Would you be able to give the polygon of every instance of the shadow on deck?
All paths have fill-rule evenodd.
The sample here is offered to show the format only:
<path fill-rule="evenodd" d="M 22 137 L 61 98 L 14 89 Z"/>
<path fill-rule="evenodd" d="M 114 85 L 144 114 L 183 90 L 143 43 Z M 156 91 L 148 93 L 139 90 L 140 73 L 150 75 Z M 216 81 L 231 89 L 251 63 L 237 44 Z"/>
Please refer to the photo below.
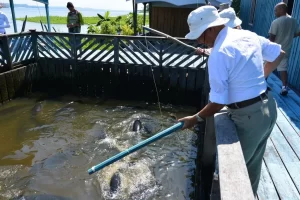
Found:
<path fill-rule="evenodd" d="M 268 83 L 272 90 L 272 94 L 276 100 L 278 107 L 278 115 L 276 124 L 267 145 L 263 163 L 260 183 L 258 191 L 258 200 L 274 200 L 279 199 L 288 200 L 295 200 L 300 199 L 300 124 L 300 98 L 294 91 L 290 90 L 287 96 L 282 96 L 279 94 L 281 89 L 281 82 L 273 73 L 268 79 Z"/>

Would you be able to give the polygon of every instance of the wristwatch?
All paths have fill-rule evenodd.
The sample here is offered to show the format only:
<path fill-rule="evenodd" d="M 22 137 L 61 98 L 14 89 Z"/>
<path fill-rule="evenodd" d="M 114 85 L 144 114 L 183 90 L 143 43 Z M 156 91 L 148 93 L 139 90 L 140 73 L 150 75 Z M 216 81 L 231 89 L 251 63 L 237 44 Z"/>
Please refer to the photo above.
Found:
<path fill-rule="evenodd" d="M 196 117 L 198 122 L 200 122 L 204 121 L 203 118 L 202 118 L 197 114 L 195 114 Z"/>

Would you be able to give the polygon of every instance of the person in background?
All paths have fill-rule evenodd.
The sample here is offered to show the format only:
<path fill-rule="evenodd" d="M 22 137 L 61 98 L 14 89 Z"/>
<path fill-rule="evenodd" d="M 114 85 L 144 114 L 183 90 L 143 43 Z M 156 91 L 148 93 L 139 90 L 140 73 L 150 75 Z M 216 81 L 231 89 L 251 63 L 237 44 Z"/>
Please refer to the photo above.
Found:
<path fill-rule="evenodd" d="M 73 3 L 69 2 L 67 4 L 67 8 L 68 8 L 70 12 L 68 13 L 67 20 L 67 26 L 70 34 L 71 33 L 80 33 L 81 31 L 81 26 L 84 25 L 84 21 L 81 13 L 75 9 Z M 76 46 L 79 47 L 81 43 L 81 39 L 78 37 L 76 37 L 76 39 L 73 44 L 75 43 Z M 79 53 L 80 55 L 82 51 L 80 47 L 79 49 Z"/>
<path fill-rule="evenodd" d="M 242 21 L 237 17 L 235 12 L 233 8 L 229 7 L 231 8 L 224 9 L 220 12 L 219 13 L 220 17 L 224 18 L 228 18 L 229 20 L 230 21 L 226 24 L 224 25 L 230 27 L 230 28 L 241 29 L 241 27 Z"/>
<path fill-rule="evenodd" d="M 0 34 L 6 34 L 6 32 L 5 28 L 10 28 L 10 25 L 7 17 L 6 14 L 1 11 L 0 12 Z M 4 6 L 1 4 L 0 7 L 1 8 Z"/>
<path fill-rule="evenodd" d="M 281 45 L 281 47 L 286 53 L 286 55 L 279 65 L 277 69 L 278 73 L 279 71 L 282 83 L 282 88 L 280 94 L 283 95 L 287 95 L 288 91 L 287 84 L 288 75 L 287 73 L 288 61 L 292 45 L 293 39 L 295 37 L 296 37 L 300 36 L 300 30 L 297 21 L 286 13 L 288 8 L 287 6 L 283 1 L 275 6 L 275 14 L 276 18 L 272 23 L 269 32 L 270 38 L 269 36 L 270 41 L 274 42 Z"/>
<path fill-rule="evenodd" d="M 70 2 L 68 2 L 67 5 L 67 7 L 69 10 L 70 11 L 67 16 L 67 26 L 69 30 L 69 33 L 80 33 L 81 31 L 81 26 L 84 25 L 84 21 L 81 13 L 75 9 L 74 5 Z"/>
<path fill-rule="evenodd" d="M 276 103 L 271 93 L 267 91 L 267 86 L 265 78 L 276 68 L 286 54 L 281 50 L 281 46 L 266 39 L 250 31 L 233 29 L 225 26 L 229 19 L 221 18 L 216 8 L 212 6 L 203 6 L 198 8 L 190 13 L 187 20 L 190 31 L 186 36 L 187 39 L 194 40 L 201 44 L 205 44 L 213 49 L 208 59 L 209 85 L 210 83 L 209 103 L 200 111 L 194 115 L 185 117 L 178 120 L 184 123 L 183 129 L 192 128 L 197 122 L 201 122 L 205 118 L 212 116 L 226 106 L 229 117 L 235 124 L 252 186 L 254 195 L 256 195 L 260 177 L 263 157 L 268 139 L 276 122 L 277 116 L 277 108 Z M 197 48 L 197 54 L 203 54 L 203 49 Z M 263 68 L 263 60 L 268 61 Z"/>

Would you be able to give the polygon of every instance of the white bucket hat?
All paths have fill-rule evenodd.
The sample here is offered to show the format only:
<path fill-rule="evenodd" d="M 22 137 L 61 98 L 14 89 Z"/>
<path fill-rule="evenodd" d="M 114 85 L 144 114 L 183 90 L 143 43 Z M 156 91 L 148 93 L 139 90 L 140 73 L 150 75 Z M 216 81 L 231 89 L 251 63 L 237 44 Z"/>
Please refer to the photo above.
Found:
<path fill-rule="evenodd" d="M 187 20 L 189 26 L 190 32 L 184 37 L 191 40 L 194 40 L 200 37 L 206 29 L 216 26 L 224 25 L 230 20 L 225 18 L 221 18 L 217 10 L 214 6 L 212 6 L 206 5 L 208 6 L 203 6 L 198 8 L 190 13 Z"/>
<path fill-rule="evenodd" d="M 218 14 L 223 18 L 226 18 L 230 19 L 228 23 L 225 25 L 232 28 L 234 28 L 241 25 L 242 23 L 242 21 L 237 17 L 235 12 L 233 8 L 229 8 L 225 9 Z"/>

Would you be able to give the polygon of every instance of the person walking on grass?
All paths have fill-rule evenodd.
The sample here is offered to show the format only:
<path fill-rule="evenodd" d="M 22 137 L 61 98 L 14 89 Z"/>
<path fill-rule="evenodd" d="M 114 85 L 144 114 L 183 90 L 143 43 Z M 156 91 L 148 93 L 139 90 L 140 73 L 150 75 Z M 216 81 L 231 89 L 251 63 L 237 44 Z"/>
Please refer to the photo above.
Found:
<path fill-rule="evenodd" d="M 187 39 L 194 40 L 201 44 L 205 44 L 213 49 L 208 59 L 208 66 L 210 89 L 209 99 L 210 101 L 201 111 L 192 116 L 188 116 L 178 120 L 184 122 L 183 129 L 192 128 L 197 122 L 202 121 L 204 118 L 212 116 L 226 106 L 227 110 L 229 116 L 235 124 L 247 167 L 254 195 L 256 195 L 259 182 L 263 157 L 265 150 L 267 141 L 274 127 L 277 117 L 277 112 L 276 103 L 271 93 L 267 91 L 267 86 L 265 78 L 276 68 L 286 54 L 281 50 L 281 46 L 266 39 L 250 31 L 234 29 L 224 26 L 230 19 L 221 18 L 216 8 L 212 6 L 203 6 L 198 8 L 190 13 L 187 20 L 190 31 L 186 36 Z M 202 55 L 205 50 L 197 48 L 197 53 Z M 268 61 L 263 68 L 263 60 Z"/>
<path fill-rule="evenodd" d="M 277 70 L 280 74 L 280 76 L 282 83 L 282 89 L 280 93 L 282 95 L 287 95 L 288 91 L 287 85 L 288 81 L 288 76 L 287 72 L 288 68 L 288 61 L 292 45 L 293 39 L 295 37 L 296 37 L 300 36 L 300 29 L 296 20 L 287 14 L 287 9 L 288 9 L 287 5 L 283 2 L 277 4 L 274 9 L 276 18 L 272 23 L 269 32 L 269 36 L 270 41 L 274 42 L 281 45 L 281 47 L 286 53 L 286 55 L 279 65 L 277 69 Z"/>

